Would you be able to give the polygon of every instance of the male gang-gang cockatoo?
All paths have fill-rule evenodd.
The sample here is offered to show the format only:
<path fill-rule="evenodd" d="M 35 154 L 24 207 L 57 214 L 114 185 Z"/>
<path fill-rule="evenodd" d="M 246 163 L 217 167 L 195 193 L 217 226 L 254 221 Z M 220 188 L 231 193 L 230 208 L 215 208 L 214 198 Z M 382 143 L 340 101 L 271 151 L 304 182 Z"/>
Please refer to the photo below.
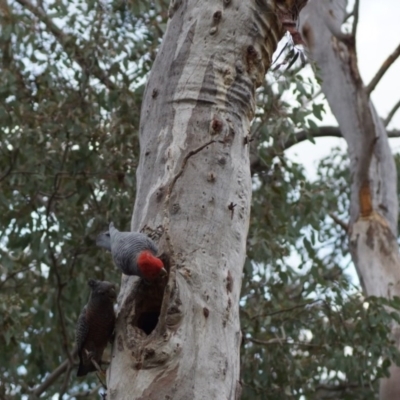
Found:
<path fill-rule="evenodd" d="M 96 241 L 97 245 L 111 251 L 112 257 L 115 264 L 125 275 L 137 275 L 149 281 L 156 279 L 159 276 L 164 276 L 167 274 L 162 261 L 156 255 L 158 250 L 156 245 L 147 235 L 137 232 L 119 232 L 111 221 L 108 231 L 98 235 Z"/>

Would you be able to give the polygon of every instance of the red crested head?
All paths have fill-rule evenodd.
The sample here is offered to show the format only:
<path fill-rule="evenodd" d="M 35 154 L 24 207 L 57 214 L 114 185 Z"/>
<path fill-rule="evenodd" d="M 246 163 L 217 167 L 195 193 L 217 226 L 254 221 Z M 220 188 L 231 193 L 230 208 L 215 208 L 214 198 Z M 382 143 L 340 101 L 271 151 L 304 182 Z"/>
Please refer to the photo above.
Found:
<path fill-rule="evenodd" d="M 160 276 L 166 275 L 166 270 L 164 269 L 164 265 L 162 261 L 158 258 L 154 256 L 151 252 L 146 250 L 147 251 L 142 251 L 139 255 L 137 260 L 137 264 L 141 274 L 145 279 L 149 280 L 153 280 Z"/>

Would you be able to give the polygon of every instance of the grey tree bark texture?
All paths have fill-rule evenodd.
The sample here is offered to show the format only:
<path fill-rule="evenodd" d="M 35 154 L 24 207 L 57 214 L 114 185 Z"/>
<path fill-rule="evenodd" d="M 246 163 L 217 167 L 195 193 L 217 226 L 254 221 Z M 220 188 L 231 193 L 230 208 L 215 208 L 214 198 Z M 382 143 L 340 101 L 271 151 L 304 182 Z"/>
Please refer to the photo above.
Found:
<path fill-rule="evenodd" d="M 274 51 L 285 30 L 285 21 L 296 16 L 304 0 L 203 0 L 171 0 L 167 30 L 150 75 L 143 100 L 140 128 L 140 160 L 137 172 L 137 194 L 131 228 L 136 231 L 144 231 L 157 240 L 169 274 L 168 282 L 160 281 L 150 286 L 132 277 L 123 277 L 111 364 L 107 376 L 109 400 L 156 399 L 234 399 L 240 396 L 239 350 L 241 341 L 239 314 L 239 301 L 242 272 L 245 258 L 251 196 L 248 143 L 246 139 L 255 110 L 255 90 L 262 82 Z"/>
<path fill-rule="evenodd" d="M 397 197 L 397 176 L 393 157 L 390 149 L 386 130 L 371 101 L 359 73 L 354 41 L 342 32 L 341 28 L 346 14 L 347 0 L 311 0 L 301 13 L 301 33 L 306 43 L 311 57 L 319 66 L 322 79 L 322 89 L 337 120 L 341 131 L 348 145 L 352 180 L 349 231 L 348 230 L 350 250 L 365 294 L 369 296 L 381 296 L 388 298 L 400 295 L 400 260 L 397 239 L 398 202 Z M 400 369 L 391 365 L 389 379 L 382 379 L 380 386 L 380 400 L 386 400 L 400 398 Z M 392 326 L 393 338 L 400 344 L 400 332 L 398 326 Z"/>

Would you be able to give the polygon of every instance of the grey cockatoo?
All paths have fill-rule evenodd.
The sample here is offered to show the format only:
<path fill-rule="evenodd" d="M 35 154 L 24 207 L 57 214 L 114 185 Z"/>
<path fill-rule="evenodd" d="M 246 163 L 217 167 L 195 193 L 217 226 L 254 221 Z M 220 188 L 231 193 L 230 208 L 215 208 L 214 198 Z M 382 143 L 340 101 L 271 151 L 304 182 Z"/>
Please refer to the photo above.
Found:
<path fill-rule="evenodd" d="M 149 237 L 144 234 L 136 232 L 119 232 L 111 221 L 108 231 L 98 235 L 96 241 L 97 245 L 111 251 L 112 257 L 115 264 L 125 275 L 136 275 L 144 278 L 147 280 L 154 280 L 159 276 L 163 276 L 167 274 L 162 261 L 156 255 L 158 250 L 156 245 Z"/>
<path fill-rule="evenodd" d="M 76 327 L 76 342 L 80 361 L 77 376 L 84 376 L 88 373 L 97 369 L 92 362 L 92 358 L 100 367 L 103 352 L 113 333 L 115 322 L 115 315 L 113 305 L 116 298 L 116 290 L 114 284 L 106 281 L 100 281 L 91 279 L 87 282 L 91 289 L 90 299 L 80 314 Z"/>

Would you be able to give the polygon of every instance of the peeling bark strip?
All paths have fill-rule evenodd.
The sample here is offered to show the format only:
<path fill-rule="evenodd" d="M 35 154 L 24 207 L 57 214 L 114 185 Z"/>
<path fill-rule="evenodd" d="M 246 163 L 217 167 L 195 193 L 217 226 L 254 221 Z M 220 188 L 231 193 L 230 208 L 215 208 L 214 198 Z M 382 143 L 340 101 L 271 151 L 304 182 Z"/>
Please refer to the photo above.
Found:
<path fill-rule="evenodd" d="M 358 69 L 354 38 L 344 35 L 341 31 L 341 26 L 345 18 L 347 0 L 311 0 L 302 12 L 301 31 L 306 41 L 312 58 L 316 61 L 321 71 L 322 79 L 322 89 L 339 124 L 342 133 L 348 145 L 352 181 L 349 231 L 350 251 L 365 293 L 369 296 L 380 296 L 388 298 L 400 295 L 400 258 L 397 241 L 397 220 L 398 210 L 396 169 L 389 145 L 386 130 L 374 107 L 370 101 L 368 89 L 364 87 Z M 400 399 L 400 368 L 392 366 L 390 370 L 392 378 L 381 380 L 380 400 Z M 393 336 L 399 344 L 399 327 L 393 327 Z"/>
<path fill-rule="evenodd" d="M 238 397 L 240 330 L 238 307 L 251 200 L 251 185 L 248 148 L 244 143 L 255 109 L 255 88 L 261 84 L 278 41 L 285 34 L 279 15 L 297 15 L 298 1 L 228 0 L 214 1 L 174 0 L 170 5 L 167 31 L 153 67 L 144 96 L 140 129 L 141 156 L 137 174 L 137 193 L 131 229 L 162 232 L 159 244 L 169 275 L 168 284 L 161 281 L 151 286 L 128 277 L 123 277 L 116 330 L 117 339 L 108 376 L 109 398 L 114 399 L 225 399 L 232 400 Z"/>

